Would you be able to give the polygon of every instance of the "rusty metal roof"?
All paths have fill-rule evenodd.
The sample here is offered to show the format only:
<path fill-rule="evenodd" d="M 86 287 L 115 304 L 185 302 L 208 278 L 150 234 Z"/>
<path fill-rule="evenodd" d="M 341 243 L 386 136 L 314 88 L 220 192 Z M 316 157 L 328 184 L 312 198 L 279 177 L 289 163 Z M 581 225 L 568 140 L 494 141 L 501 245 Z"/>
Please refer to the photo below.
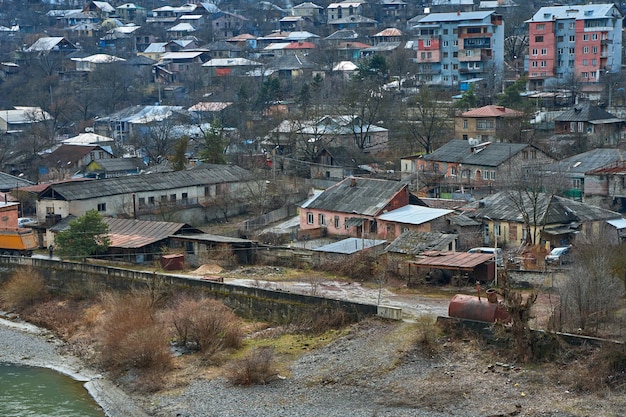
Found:
<path fill-rule="evenodd" d="M 139 248 L 161 241 L 178 232 L 183 230 L 187 232 L 194 228 L 183 223 L 152 221 L 148 221 L 129 219 L 105 218 L 102 219 L 109 227 L 109 231 L 108 236 L 111 241 L 110 247 L 130 249 L 133 248 Z"/>
<path fill-rule="evenodd" d="M 412 264 L 427 267 L 462 270 L 472 270 L 480 264 L 494 260 L 494 254 L 455 252 L 440 252 L 435 256 L 429 256 L 410 262 Z"/>

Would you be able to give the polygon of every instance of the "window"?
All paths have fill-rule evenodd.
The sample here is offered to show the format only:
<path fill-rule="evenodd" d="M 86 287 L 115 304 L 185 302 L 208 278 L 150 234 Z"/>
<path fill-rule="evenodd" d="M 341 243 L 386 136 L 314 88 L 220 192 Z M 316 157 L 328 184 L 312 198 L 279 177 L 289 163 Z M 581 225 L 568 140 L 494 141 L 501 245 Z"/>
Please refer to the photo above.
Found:
<path fill-rule="evenodd" d="M 537 153 L 535 149 L 531 149 L 531 158 L 533 159 L 537 159 Z"/>
<path fill-rule="evenodd" d="M 449 45 L 449 41 L 443 41 L 442 44 L 443 47 L 448 47 Z"/>
<path fill-rule="evenodd" d="M 151 205 L 155 205 L 155 197 L 148 197 L 148 204 Z"/>
<path fill-rule="evenodd" d="M 584 34 L 583 37 L 583 41 L 587 41 L 589 40 L 589 36 L 588 34 Z"/>
<path fill-rule="evenodd" d="M 557 52 L 560 56 L 561 55 L 564 53 L 564 49 L 562 48 L 558 48 Z"/>
<path fill-rule="evenodd" d="M 569 38 L 569 42 L 575 42 L 575 35 L 570 35 Z"/>
<path fill-rule="evenodd" d="M 443 67 L 442 65 L 443 70 L 448 70 L 449 68 L 449 64 L 443 64 Z"/>
<path fill-rule="evenodd" d="M 472 50 L 466 50 L 465 53 L 466 57 L 471 57 L 472 55 Z"/>
<path fill-rule="evenodd" d="M 455 58 L 458 57 L 458 51 L 453 52 L 453 55 L 451 55 Z"/>
<path fill-rule="evenodd" d="M 453 46 L 458 46 L 458 40 L 453 40 Z"/>
<path fill-rule="evenodd" d="M 98 153 L 98 157 L 99 159 L 103 159 L 104 157 L 104 153 L 103 151 L 99 151 Z"/>
<path fill-rule="evenodd" d="M 453 68 L 451 69 L 455 70 L 458 70 L 458 64 L 453 64 Z"/>
<path fill-rule="evenodd" d="M 597 61 L 596 59 L 592 59 L 591 64 L 592 66 L 596 66 L 597 65 Z"/>
<path fill-rule="evenodd" d="M 309 212 L 307 212 L 307 224 L 313 224 L 314 222 L 314 217 L 313 213 Z"/>
<path fill-rule="evenodd" d="M 585 128 L 584 130 L 584 122 L 578 122 L 578 132 L 584 132 Z"/>
<path fill-rule="evenodd" d="M 452 176 L 456 176 L 457 175 L 457 171 L 456 167 L 452 166 L 450 170 L 450 172 Z"/>
<path fill-rule="evenodd" d="M 537 68 L 538 66 L 538 62 L 536 61 L 532 61 L 531 64 L 532 67 Z"/>
<path fill-rule="evenodd" d="M 599 34 L 596 33 L 592 34 L 592 40 L 598 40 L 598 35 Z"/>
<path fill-rule="evenodd" d="M 443 34 L 446 35 L 448 34 L 448 29 L 443 29 Z"/>
<path fill-rule="evenodd" d="M 547 65 L 547 61 L 541 61 L 540 66 L 542 67 L 546 67 Z"/>
<path fill-rule="evenodd" d="M 496 176 L 496 172 L 495 171 L 491 171 L 490 174 L 491 180 L 495 180 Z"/>
<path fill-rule="evenodd" d="M 163 203 L 167 202 L 167 195 L 161 195 L 160 197 L 160 201 Z"/>
<path fill-rule="evenodd" d="M 546 48 L 542 48 L 541 51 L 541 55 L 547 55 L 547 50 Z"/>
<path fill-rule="evenodd" d="M 476 128 L 480 130 L 494 129 L 494 122 L 493 120 L 483 119 L 479 119 L 476 123 Z"/>
<path fill-rule="evenodd" d="M 534 48 L 532 50 L 532 55 L 538 55 L 538 49 Z"/>
<path fill-rule="evenodd" d="M 575 189 L 582 189 L 582 180 L 580 179 L 573 179 L 572 181 L 574 190 Z"/>
<path fill-rule="evenodd" d="M 170 197 L 170 201 L 175 202 L 176 200 L 176 194 L 171 194 Z"/>
<path fill-rule="evenodd" d="M 584 66 L 587 66 L 588 65 L 588 61 L 589 60 L 585 59 L 582 61 L 582 65 Z"/>
<path fill-rule="evenodd" d="M 583 79 L 584 78 L 589 78 L 589 73 L 587 72 L 582 72 Z"/>
<path fill-rule="evenodd" d="M 524 159 L 528 159 L 528 151 L 524 150 L 522 152 L 522 158 Z"/>
<path fill-rule="evenodd" d="M 589 48 L 590 47 L 587 46 L 583 47 L 583 52 L 584 54 L 588 54 L 589 52 Z"/>
<path fill-rule="evenodd" d="M 564 30 L 564 24 L 562 23 L 558 23 L 557 26 L 557 28 L 562 30 L 563 28 Z"/>
<path fill-rule="evenodd" d="M 145 199 L 144 197 L 140 197 L 138 200 L 138 203 L 140 207 L 146 206 L 145 205 Z"/>
<path fill-rule="evenodd" d="M 463 121 L 463 128 L 466 129 L 468 128 L 468 121 L 469 120 L 465 119 Z"/>
<path fill-rule="evenodd" d="M 339 229 L 340 227 L 340 220 L 339 216 L 334 216 L 334 225 L 335 229 Z"/>
<path fill-rule="evenodd" d="M 544 37 L 542 36 L 535 36 L 535 42 L 540 43 L 544 41 Z"/>
<path fill-rule="evenodd" d="M 429 39 L 425 40 L 424 39 L 424 44 L 426 47 L 430 47 L 431 45 L 431 40 Z"/>
<path fill-rule="evenodd" d="M 188 193 L 182 193 L 182 194 L 181 198 L 184 203 L 186 203 L 188 199 Z"/>
<path fill-rule="evenodd" d="M 593 54 L 597 54 L 598 50 L 597 46 L 593 46 L 592 48 L 592 52 Z"/>
<path fill-rule="evenodd" d="M 326 226 L 326 223 L 325 214 L 321 213 L 319 214 L 318 215 L 318 222 L 319 226 Z"/>
<path fill-rule="evenodd" d="M 482 172 L 482 176 L 483 180 L 488 180 L 489 178 L 489 171 L 486 171 L 486 170 Z"/>
<path fill-rule="evenodd" d="M 545 24 L 537 24 L 536 26 L 536 30 L 540 31 L 545 30 Z"/>
<path fill-rule="evenodd" d="M 46 214 L 48 215 L 53 214 L 55 213 L 54 208 L 55 207 L 46 207 Z"/>
<path fill-rule="evenodd" d="M 557 38 L 557 42 L 559 42 L 559 43 L 564 41 L 564 37 L 562 36 L 558 36 Z"/>
<path fill-rule="evenodd" d="M 573 48 L 569 48 L 569 52 L 570 54 L 574 54 L 575 52 L 575 48 L 571 47 Z"/>
<path fill-rule="evenodd" d="M 98 203 L 97 207 L 97 211 L 100 212 L 105 212 L 106 210 L 106 203 Z"/>
<path fill-rule="evenodd" d="M 448 58 L 449 54 L 448 52 L 444 52 L 443 54 L 443 58 Z"/>

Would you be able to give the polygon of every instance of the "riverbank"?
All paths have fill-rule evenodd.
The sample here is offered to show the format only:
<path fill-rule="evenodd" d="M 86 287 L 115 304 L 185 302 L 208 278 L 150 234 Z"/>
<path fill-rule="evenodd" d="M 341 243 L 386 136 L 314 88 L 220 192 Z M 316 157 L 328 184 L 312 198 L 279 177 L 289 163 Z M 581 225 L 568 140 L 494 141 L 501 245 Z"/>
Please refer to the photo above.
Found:
<path fill-rule="evenodd" d="M 109 417 L 144 417 L 148 416 L 128 395 L 95 370 L 85 367 L 78 358 L 62 354 L 60 350 L 63 344 L 51 332 L 23 322 L 16 322 L 0 318 L 0 362 L 4 362 L 52 369 L 79 381 L 85 382 L 85 387 L 91 395 Z"/>

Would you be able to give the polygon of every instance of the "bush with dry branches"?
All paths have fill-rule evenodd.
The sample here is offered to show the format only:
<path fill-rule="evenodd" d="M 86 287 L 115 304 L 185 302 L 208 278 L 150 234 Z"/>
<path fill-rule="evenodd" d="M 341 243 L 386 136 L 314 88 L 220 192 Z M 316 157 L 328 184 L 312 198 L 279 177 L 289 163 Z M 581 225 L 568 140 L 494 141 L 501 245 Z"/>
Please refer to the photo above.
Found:
<path fill-rule="evenodd" d="M 275 359 L 274 350 L 270 347 L 260 347 L 255 349 L 243 358 L 230 363 L 227 372 L 227 379 L 232 383 L 238 385 L 247 385 L 264 384 L 277 375 L 275 368 Z"/>
<path fill-rule="evenodd" d="M 240 327 L 240 319 L 236 317 L 234 313 L 219 301 L 207 298 L 195 298 L 188 296 L 182 296 L 175 301 L 165 314 L 166 320 L 172 328 L 176 341 L 179 345 L 199 351 L 208 356 L 229 348 L 237 348 L 241 346 L 243 336 Z"/>
<path fill-rule="evenodd" d="M 48 295 L 48 291 L 45 284 L 44 279 L 41 274 L 37 270 L 28 268 L 19 270 L 13 273 L 7 282 L 0 287 L 0 301 L 5 308 L 11 310 L 22 310 L 36 303 L 45 299 Z"/>
<path fill-rule="evenodd" d="M 101 318 L 96 333 L 101 356 L 101 362 L 113 372 L 120 372 L 131 368 L 148 371 L 165 371 L 171 367 L 171 356 L 166 333 L 162 324 L 155 317 L 151 298 L 148 293 L 127 293 L 123 294 L 109 293 L 103 295 L 102 303 L 105 312 Z"/>

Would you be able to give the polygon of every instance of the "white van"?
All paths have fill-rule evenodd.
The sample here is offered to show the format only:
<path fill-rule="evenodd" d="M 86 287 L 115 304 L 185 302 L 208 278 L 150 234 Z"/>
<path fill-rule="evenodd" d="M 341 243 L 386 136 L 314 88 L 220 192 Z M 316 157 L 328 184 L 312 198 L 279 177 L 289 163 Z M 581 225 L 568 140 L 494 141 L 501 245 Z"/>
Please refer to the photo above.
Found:
<path fill-rule="evenodd" d="M 496 249 L 497 251 L 497 265 L 499 266 L 503 266 L 503 255 L 502 250 L 501 248 L 487 247 L 477 247 L 469 250 L 467 251 L 470 253 L 479 253 L 492 254 L 496 253 Z"/>

